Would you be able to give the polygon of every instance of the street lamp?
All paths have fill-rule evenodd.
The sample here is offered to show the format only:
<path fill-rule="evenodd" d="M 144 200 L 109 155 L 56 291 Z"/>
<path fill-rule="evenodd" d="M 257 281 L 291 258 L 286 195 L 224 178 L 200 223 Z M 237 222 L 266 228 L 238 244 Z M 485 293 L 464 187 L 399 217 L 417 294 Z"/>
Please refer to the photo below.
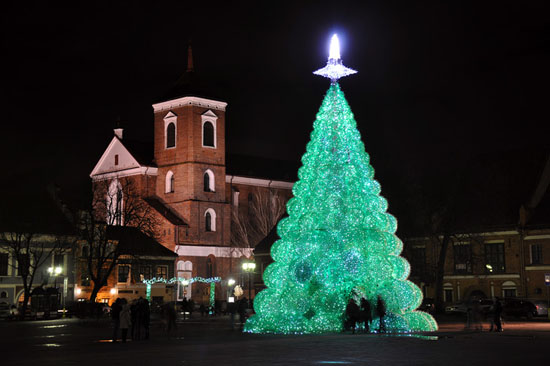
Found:
<path fill-rule="evenodd" d="M 242 266 L 243 270 L 248 273 L 248 278 L 249 282 L 248 286 L 249 294 L 249 307 L 253 306 L 252 305 L 251 292 L 251 275 L 254 271 L 256 267 L 256 263 L 254 262 L 246 262 L 242 264 Z"/>
<path fill-rule="evenodd" d="M 54 287 L 57 291 L 57 277 L 61 274 L 63 270 L 61 266 L 57 266 L 55 267 L 49 267 L 47 271 L 52 276 L 54 276 Z M 63 313 L 62 317 L 65 318 L 65 299 L 67 288 L 67 278 L 64 278 L 63 297 Z"/>

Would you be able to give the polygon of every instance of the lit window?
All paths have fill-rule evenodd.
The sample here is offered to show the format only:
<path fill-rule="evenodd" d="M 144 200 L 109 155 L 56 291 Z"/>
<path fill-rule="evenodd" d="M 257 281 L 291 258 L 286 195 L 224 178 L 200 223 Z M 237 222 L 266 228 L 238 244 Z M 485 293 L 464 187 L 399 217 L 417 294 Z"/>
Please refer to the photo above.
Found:
<path fill-rule="evenodd" d="M 174 191 L 174 175 L 172 171 L 168 171 L 167 175 L 166 173 L 165 188 L 165 193 L 173 193 Z"/>
<path fill-rule="evenodd" d="M 168 275 L 168 267 L 166 266 L 157 266 L 156 269 L 156 276 L 154 277 L 158 278 L 167 279 Z"/>
<path fill-rule="evenodd" d="M 204 191 L 207 192 L 214 192 L 215 190 L 214 173 L 209 169 L 205 171 L 204 176 Z"/>

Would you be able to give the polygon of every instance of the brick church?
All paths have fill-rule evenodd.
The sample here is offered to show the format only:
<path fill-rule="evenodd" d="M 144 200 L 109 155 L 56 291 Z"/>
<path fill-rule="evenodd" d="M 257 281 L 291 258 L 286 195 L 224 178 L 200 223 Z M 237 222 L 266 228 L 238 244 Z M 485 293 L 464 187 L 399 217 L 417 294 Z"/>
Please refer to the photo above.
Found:
<path fill-rule="evenodd" d="M 168 95 L 159 102 L 152 105 L 154 112 L 154 131 L 153 146 L 125 139 L 123 128 L 117 128 L 111 141 L 90 175 L 94 183 L 102 182 L 112 186 L 124 181 L 132 181 L 142 199 L 151 207 L 158 222 L 156 240 L 164 247 L 178 255 L 172 267 L 167 269 L 153 268 L 151 273 L 134 273 L 133 279 L 152 277 L 221 277 L 222 281 L 216 285 L 216 299 L 225 300 L 231 291 L 226 281 L 231 278 L 241 285 L 248 297 L 248 282 L 242 272 L 242 261 L 252 260 L 254 242 L 239 242 L 237 233 L 239 221 L 248 220 L 255 214 L 250 207 L 251 202 L 259 196 L 269 196 L 265 201 L 268 205 L 276 198 L 285 203 L 291 195 L 292 181 L 296 172 L 284 172 L 268 162 L 250 158 L 238 158 L 230 159 L 234 165 L 227 166 L 225 133 L 227 125 L 225 115 L 227 102 L 203 97 L 192 89 L 194 76 L 191 52 L 189 47 L 187 71 Z M 208 295 L 207 287 L 196 282 L 183 288 L 180 283 L 172 296 L 172 300 L 193 299 L 195 303 L 207 301 Z M 139 280 L 119 285 L 115 279 L 110 285 L 129 288 L 142 286 Z M 139 266 L 129 271 L 141 271 Z"/>

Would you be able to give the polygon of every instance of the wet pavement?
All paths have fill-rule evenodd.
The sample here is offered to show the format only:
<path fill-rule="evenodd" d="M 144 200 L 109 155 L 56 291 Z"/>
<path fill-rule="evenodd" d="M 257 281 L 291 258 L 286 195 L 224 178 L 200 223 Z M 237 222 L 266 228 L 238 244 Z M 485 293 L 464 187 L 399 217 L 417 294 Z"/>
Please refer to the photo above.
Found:
<path fill-rule="evenodd" d="M 506 322 L 504 333 L 489 332 L 487 323 L 484 331 L 464 330 L 464 324 L 457 319 L 450 318 L 440 322 L 440 330 L 434 333 L 414 335 L 342 334 L 312 335 L 264 335 L 244 334 L 236 330 L 232 330 L 227 317 L 211 318 L 197 317 L 191 320 L 179 321 L 177 330 L 167 333 L 159 321 L 152 323 L 150 340 L 146 340 L 111 343 L 111 331 L 109 320 L 90 320 L 68 319 L 42 321 L 0 322 L 0 344 L 2 365 L 144 365 L 383 365 L 517 365 L 534 362 L 544 364 L 548 363 L 550 348 L 550 321 L 539 319 L 527 322 Z"/>

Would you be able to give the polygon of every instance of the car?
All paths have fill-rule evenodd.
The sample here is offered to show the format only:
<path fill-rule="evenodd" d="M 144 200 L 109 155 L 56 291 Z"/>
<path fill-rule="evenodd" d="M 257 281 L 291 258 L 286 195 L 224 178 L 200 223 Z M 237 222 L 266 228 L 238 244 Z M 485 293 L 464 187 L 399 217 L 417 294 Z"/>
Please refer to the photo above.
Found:
<path fill-rule="evenodd" d="M 419 306 L 418 310 L 420 310 L 429 313 L 433 313 L 435 310 L 435 304 L 434 299 L 430 298 L 424 298 L 421 305 Z"/>
<path fill-rule="evenodd" d="M 538 317 L 539 316 L 547 316 L 548 314 L 548 302 L 543 300 L 536 300 L 532 301 L 536 308 Z"/>
<path fill-rule="evenodd" d="M 0 305 L 0 319 L 6 319 L 11 317 L 11 313 L 10 306 L 9 304 L 5 302 L 1 302 Z"/>
<path fill-rule="evenodd" d="M 504 299 L 503 312 L 504 317 L 517 317 L 515 318 L 526 317 L 527 319 L 531 319 L 537 315 L 537 309 L 535 305 L 530 301 L 523 299 L 512 298 Z"/>
<path fill-rule="evenodd" d="M 471 300 L 467 302 L 460 302 L 450 305 L 445 308 L 445 312 L 448 314 L 466 314 L 469 308 L 473 307 L 475 301 L 478 301 L 481 309 L 481 313 L 487 314 L 490 310 L 493 305 L 493 301 L 490 299 L 482 299 L 478 300 Z"/>

